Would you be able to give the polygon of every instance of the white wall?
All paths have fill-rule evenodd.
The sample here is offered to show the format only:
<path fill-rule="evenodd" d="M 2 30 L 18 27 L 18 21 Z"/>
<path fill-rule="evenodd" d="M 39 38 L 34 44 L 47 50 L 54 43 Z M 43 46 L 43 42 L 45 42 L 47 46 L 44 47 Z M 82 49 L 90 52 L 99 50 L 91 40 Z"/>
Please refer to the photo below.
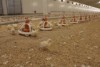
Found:
<path fill-rule="evenodd" d="M 52 11 L 66 11 L 71 12 L 75 11 L 75 6 L 74 6 L 71 4 L 67 4 L 66 2 L 62 3 L 58 1 L 51 0 L 47 0 L 47 4 L 44 4 L 43 6 L 43 0 L 22 0 L 22 3 L 23 13 L 34 13 L 35 9 L 37 12 L 38 13 L 43 13 L 46 8 L 47 8 L 47 12 L 50 13 Z M 43 7 L 44 5 L 44 9 Z M 76 10 L 77 10 L 77 9 L 76 8 Z"/>
<path fill-rule="evenodd" d="M 46 4 L 43 4 L 43 0 L 26 0 L 22 0 L 22 8 L 23 14 L 32 13 L 34 13 L 35 10 L 37 13 L 44 13 L 46 9 L 48 14 L 49 13 L 52 11 L 64 11 L 69 13 L 74 12 L 91 12 L 94 10 L 91 8 L 86 7 L 77 5 L 67 4 L 66 2 L 62 2 L 62 3 L 58 0 L 59 1 L 55 0 L 57 1 L 51 0 L 47 0 L 47 4 L 46 2 Z M 3 2 L 4 15 L 5 14 L 7 14 L 7 9 L 6 6 L 7 8 L 6 4 L 6 0 L 2 0 Z M 46 0 L 44 0 L 45 2 Z M 43 7 L 44 5 L 44 9 Z M 93 10 L 91 10 L 89 9 L 91 9 Z M 65 1 L 66 1 L 67 0 L 65 0 Z"/>
<path fill-rule="evenodd" d="M 38 13 L 43 13 L 42 6 L 43 8 L 42 1 L 43 0 L 22 0 L 22 7 L 23 11 L 22 9 L 23 13 L 34 13 L 35 9 L 37 12 Z"/>

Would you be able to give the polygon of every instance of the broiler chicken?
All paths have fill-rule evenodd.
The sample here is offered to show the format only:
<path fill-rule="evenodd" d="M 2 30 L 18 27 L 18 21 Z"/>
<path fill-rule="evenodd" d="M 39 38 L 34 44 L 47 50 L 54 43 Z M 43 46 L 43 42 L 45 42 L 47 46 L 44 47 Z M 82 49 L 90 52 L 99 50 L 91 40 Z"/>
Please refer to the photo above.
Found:
<path fill-rule="evenodd" d="M 38 33 L 38 30 L 35 30 L 32 35 L 33 37 L 37 37 Z"/>
<path fill-rule="evenodd" d="M 11 34 L 14 35 L 16 34 L 16 31 L 14 27 L 12 27 L 11 30 Z"/>
<path fill-rule="evenodd" d="M 44 50 L 48 50 L 48 47 L 51 46 L 51 39 L 48 39 L 48 40 L 40 42 L 40 47 L 39 45 L 40 49 Z"/>
<path fill-rule="evenodd" d="M 7 25 L 7 29 L 10 30 L 12 26 L 11 25 Z"/>
<path fill-rule="evenodd" d="M 13 24 L 14 29 L 17 30 L 18 28 L 18 24 Z"/>

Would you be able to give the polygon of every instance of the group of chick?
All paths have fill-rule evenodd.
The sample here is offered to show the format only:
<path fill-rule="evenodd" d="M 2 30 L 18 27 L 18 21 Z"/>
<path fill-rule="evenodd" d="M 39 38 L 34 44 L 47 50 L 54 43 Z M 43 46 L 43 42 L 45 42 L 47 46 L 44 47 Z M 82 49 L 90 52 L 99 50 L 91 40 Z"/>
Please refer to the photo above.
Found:
<path fill-rule="evenodd" d="M 13 24 L 7 25 L 7 29 L 10 30 L 12 35 L 15 35 L 16 33 L 16 32 L 21 24 L 20 23 L 18 24 Z M 51 23 L 51 28 L 54 26 L 58 26 L 58 28 L 61 28 L 62 26 L 62 24 L 58 24 L 57 22 L 54 22 L 53 26 Z M 37 32 L 38 32 L 40 27 L 38 26 L 36 30 L 34 31 L 33 36 L 37 36 Z M 46 17 L 45 17 L 46 19 L 48 18 Z M 48 22 L 47 20 L 48 24 L 50 23 Z M 46 21 L 42 21 L 44 22 Z M 61 18 L 61 20 L 62 20 L 62 19 Z M 66 22 L 65 21 L 65 23 L 66 23 Z M 45 23 L 43 23 L 43 24 L 44 24 Z"/>
<path fill-rule="evenodd" d="M 49 49 L 48 48 L 50 45 L 51 47 L 51 41 L 53 40 L 49 39 L 46 39 L 48 40 L 41 41 L 39 47 L 39 49 L 44 50 L 44 51 Z M 7 26 L 8 30 L 10 30 L 12 35 L 15 35 L 17 30 L 18 30 L 18 24 L 11 24 L 13 25 L 9 25 Z M 37 29 L 35 34 L 34 32 L 34 36 L 37 36 L 37 31 L 38 33 Z"/>

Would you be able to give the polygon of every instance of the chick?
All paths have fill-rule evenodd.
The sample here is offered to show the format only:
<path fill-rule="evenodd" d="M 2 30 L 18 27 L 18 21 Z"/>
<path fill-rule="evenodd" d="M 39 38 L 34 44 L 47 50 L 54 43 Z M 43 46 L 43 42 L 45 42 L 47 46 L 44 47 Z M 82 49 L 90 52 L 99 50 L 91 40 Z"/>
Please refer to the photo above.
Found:
<path fill-rule="evenodd" d="M 57 23 L 58 22 L 53 22 L 54 24 L 54 26 L 58 26 Z"/>
<path fill-rule="evenodd" d="M 12 26 L 11 25 L 7 25 L 7 29 L 10 30 Z"/>
<path fill-rule="evenodd" d="M 58 23 L 57 27 L 60 28 L 63 26 L 59 24 Z"/>
<path fill-rule="evenodd" d="M 39 44 L 40 49 L 44 50 L 44 51 L 48 50 L 48 47 L 51 46 L 51 39 L 48 39 L 48 40 L 40 42 L 40 46 Z"/>
<path fill-rule="evenodd" d="M 10 30 L 12 35 L 15 35 L 16 33 L 16 31 L 14 27 L 13 26 Z"/>
<path fill-rule="evenodd" d="M 13 24 L 13 26 L 15 29 L 16 31 L 18 28 L 18 24 Z"/>
<path fill-rule="evenodd" d="M 32 35 L 33 37 L 37 37 L 38 33 L 38 30 L 35 30 Z"/>
<path fill-rule="evenodd" d="M 53 26 L 53 24 L 51 22 L 49 23 L 52 28 Z"/>

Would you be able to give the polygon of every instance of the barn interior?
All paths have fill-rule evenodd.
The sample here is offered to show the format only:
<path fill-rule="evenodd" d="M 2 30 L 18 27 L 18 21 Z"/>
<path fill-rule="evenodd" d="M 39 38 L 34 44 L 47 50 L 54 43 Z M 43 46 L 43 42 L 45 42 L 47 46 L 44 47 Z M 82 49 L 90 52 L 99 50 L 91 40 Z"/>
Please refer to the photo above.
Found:
<path fill-rule="evenodd" d="M 0 67 L 100 67 L 100 1 L 98 0 L 0 0 Z"/>

